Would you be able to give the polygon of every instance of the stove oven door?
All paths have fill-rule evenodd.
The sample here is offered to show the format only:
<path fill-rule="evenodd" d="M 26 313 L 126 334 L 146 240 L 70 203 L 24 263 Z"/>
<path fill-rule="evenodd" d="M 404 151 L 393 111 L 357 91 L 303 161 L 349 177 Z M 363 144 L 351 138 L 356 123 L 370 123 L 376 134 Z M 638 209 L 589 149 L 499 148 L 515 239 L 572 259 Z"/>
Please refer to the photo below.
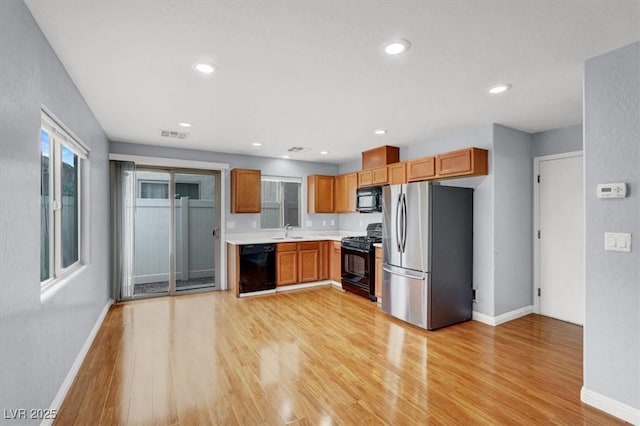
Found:
<path fill-rule="evenodd" d="M 371 275 L 371 269 L 372 263 L 370 251 L 361 251 L 356 249 L 341 247 L 342 262 L 341 276 L 343 289 L 360 295 L 369 298 L 375 298 L 375 291 L 372 291 L 374 281 Z"/>

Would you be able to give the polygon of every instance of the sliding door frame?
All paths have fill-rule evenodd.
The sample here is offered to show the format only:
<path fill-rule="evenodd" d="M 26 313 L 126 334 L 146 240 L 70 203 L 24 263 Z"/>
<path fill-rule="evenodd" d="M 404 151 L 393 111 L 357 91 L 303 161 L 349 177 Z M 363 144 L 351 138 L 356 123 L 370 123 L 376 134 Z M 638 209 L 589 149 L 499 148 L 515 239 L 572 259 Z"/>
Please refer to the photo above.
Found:
<path fill-rule="evenodd" d="M 168 158 L 115 154 L 109 154 L 109 160 L 134 162 L 137 168 L 170 172 L 169 193 L 171 210 L 170 231 L 170 258 L 169 295 L 182 294 L 212 291 L 211 287 L 207 288 L 176 292 L 176 268 L 174 208 L 175 200 L 175 173 L 196 173 L 200 171 L 204 174 L 219 176 L 218 185 L 215 185 L 214 195 L 218 213 L 218 220 L 215 225 L 218 229 L 220 244 L 220 250 L 214 261 L 214 269 L 217 274 L 218 287 L 220 291 L 227 290 L 226 267 L 226 175 L 225 171 L 229 169 L 229 164 L 223 163 L 172 159 Z"/>

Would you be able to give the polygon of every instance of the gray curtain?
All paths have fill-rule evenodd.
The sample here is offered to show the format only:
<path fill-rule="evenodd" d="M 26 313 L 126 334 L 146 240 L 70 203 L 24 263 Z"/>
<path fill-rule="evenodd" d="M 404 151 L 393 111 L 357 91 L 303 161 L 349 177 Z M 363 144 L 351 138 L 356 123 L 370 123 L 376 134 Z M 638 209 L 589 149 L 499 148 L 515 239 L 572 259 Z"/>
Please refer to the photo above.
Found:
<path fill-rule="evenodd" d="M 134 229 L 135 207 L 135 164 L 131 162 L 110 161 L 111 219 L 111 278 L 112 298 L 117 301 L 133 297 L 134 284 L 133 279 L 134 255 Z"/>

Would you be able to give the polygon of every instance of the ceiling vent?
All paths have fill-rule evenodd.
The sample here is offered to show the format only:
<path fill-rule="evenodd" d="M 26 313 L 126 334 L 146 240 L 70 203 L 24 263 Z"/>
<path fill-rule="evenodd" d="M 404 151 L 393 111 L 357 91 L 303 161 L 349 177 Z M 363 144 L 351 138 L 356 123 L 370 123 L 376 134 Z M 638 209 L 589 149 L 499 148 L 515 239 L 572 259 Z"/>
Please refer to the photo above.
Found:
<path fill-rule="evenodd" d="M 304 152 L 309 151 L 312 149 L 308 147 L 295 147 L 295 146 L 288 149 L 289 152 Z"/>
<path fill-rule="evenodd" d="M 161 136 L 164 137 L 183 139 L 185 139 L 189 133 L 166 130 L 161 130 Z"/>

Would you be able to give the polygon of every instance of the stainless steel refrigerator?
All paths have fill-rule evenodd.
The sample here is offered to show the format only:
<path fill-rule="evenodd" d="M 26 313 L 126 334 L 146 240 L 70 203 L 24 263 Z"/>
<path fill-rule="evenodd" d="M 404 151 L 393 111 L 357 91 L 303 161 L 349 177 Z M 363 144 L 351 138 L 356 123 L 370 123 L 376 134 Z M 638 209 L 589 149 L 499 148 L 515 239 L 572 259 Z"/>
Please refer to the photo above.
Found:
<path fill-rule="evenodd" d="M 388 314 L 420 327 L 432 330 L 471 319 L 472 313 L 473 221 L 473 189 L 444 186 L 427 182 L 419 182 L 383 187 L 383 259 L 382 308 Z"/>

